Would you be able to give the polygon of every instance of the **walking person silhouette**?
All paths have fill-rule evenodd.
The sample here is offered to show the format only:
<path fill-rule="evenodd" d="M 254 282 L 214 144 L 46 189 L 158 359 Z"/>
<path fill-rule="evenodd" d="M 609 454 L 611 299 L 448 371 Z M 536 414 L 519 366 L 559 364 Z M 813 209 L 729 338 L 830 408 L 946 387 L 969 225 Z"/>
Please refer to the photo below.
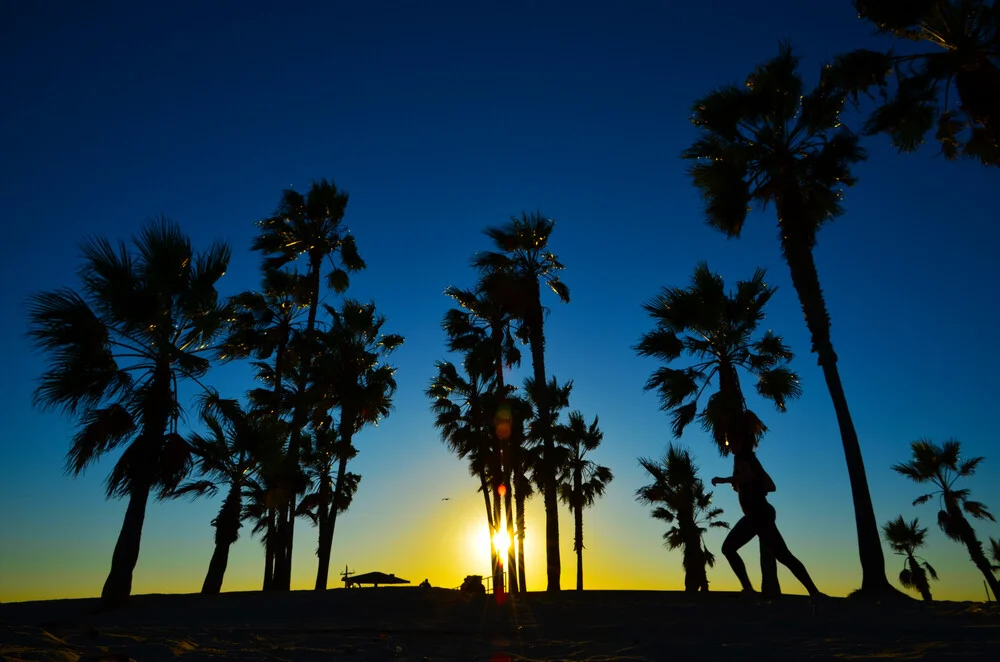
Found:
<path fill-rule="evenodd" d="M 789 569 L 803 585 L 814 600 L 824 596 L 816 587 L 803 564 L 790 552 L 776 525 L 776 510 L 767 500 L 767 494 L 776 491 L 776 486 L 759 461 L 751 448 L 745 448 L 742 444 L 734 447 L 734 462 L 733 475 L 729 477 L 713 477 L 711 485 L 730 484 L 737 493 L 744 516 L 732 527 L 723 544 L 722 550 L 747 595 L 756 593 L 750 582 L 745 565 L 738 551 L 756 536 L 773 552 L 775 558 Z"/>

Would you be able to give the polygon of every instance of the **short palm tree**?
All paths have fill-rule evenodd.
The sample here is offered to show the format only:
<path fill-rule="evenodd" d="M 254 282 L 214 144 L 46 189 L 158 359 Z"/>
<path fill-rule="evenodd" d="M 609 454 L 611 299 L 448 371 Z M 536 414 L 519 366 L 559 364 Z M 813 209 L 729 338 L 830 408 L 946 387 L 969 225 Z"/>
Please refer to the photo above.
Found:
<path fill-rule="evenodd" d="M 778 238 L 812 338 L 812 351 L 816 353 L 833 401 L 840 429 L 852 491 L 863 575 L 861 595 L 897 594 L 886 578 L 883 553 L 860 447 L 843 388 L 830 333 L 830 322 L 812 250 L 821 226 L 844 212 L 840 202 L 843 188 L 855 182 L 850 166 L 866 157 L 855 135 L 841 124 L 839 115 L 848 93 L 823 81 L 815 88 L 806 92 L 790 47 L 783 44 L 778 56 L 753 69 L 743 89 L 732 85 L 718 90 L 695 103 L 693 123 L 702 131 L 698 140 L 682 154 L 695 162 L 688 172 L 704 197 L 708 224 L 731 237 L 739 237 L 750 209 L 774 204 L 778 222 Z"/>
<path fill-rule="evenodd" d="M 603 495 L 608 485 L 614 478 L 610 468 L 598 464 L 587 458 L 587 454 L 597 449 L 603 440 L 603 434 L 599 427 L 599 422 L 596 415 L 592 423 L 588 426 L 581 412 L 575 411 L 569 415 L 568 423 L 558 427 L 556 432 L 559 443 L 569 450 L 567 461 L 563 466 L 559 478 L 560 499 L 568 505 L 574 517 L 574 547 L 577 557 L 576 587 L 578 591 L 583 591 L 583 510 L 593 505 L 597 499 Z"/>
<path fill-rule="evenodd" d="M 457 457 L 468 461 L 469 472 L 479 480 L 479 490 L 483 495 L 487 524 L 491 539 L 499 530 L 499 496 L 496 501 L 490 495 L 497 495 L 496 488 L 504 479 L 498 451 L 494 443 L 496 438 L 492 431 L 492 417 L 489 413 L 489 392 L 492 384 L 491 377 L 478 372 L 474 361 L 463 362 L 464 376 L 453 363 L 441 361 L 435 363 L 437 373 L 432 380 L 426 394 L 432 401 L 431 409 L 434 414 L 434 425 L 440 432 L 441 438 Z M 500 576 L 496 550 L 491 546 L 491 567 L 495 583 Z"/>
<path fill-rule="evenodd" d="M 925 560 L 915 555 L 916 550 L 924 545 L 927 529 L 919 527 L 917 518 L 908 523 L 900 516 L 883 525 L 883 534 L 894 553 L 905 557 L 903 570 L 899 574 L 900 583 L 905 587 L 918 591 L 925 601 L 933 601 L 928 579 L 928 574 L 934 581 L 938 579 L 935 569 Z"/>
<path fill-rule="evenodd" d="M 221 591 L 231 546 L 238 540 L 243 517 L 243 496 L 259 458 L 266 454 L 266 449 L 287 434 L 281 419 L 263 411 L 245 411 L 236 401 L 223 399 L 212 393 L 203 399 L 202 421 L 210 434 L 194 433 L 188 437 L 201 479 L 179 485 L 170 495 L 175 497 L 215 495 L 220 485 L 228 488 L 218 515 L 211 521 L 215 531 L 215 547 L 202 588 L 202 594 L 217 594 Z"/>
<path fill-rule="evenodd" d="M 935 490 L 914 500 L 913 505 L 925 503 L 935 496 L 939 497 L 940 509 L 938 515 L 938 523 L 943 532 L 954 541 L 964 544 L 973 562 L 984 576 L 994 595 L 1000 594 L 1000 585 L 992 573 L 990 565 L 973 528 L 965 515 L 969 515 L 975 519 L 995 521 L 987 506 L 980 502 L 969 499 L 970 493 L 969 489 L 955 489 L 955 483 L 960 479 L 972 476 L 984 457 L 961 459 L 961 442 L 949 439 L 940 445 L 928 440 L 922 439 L 911 443 L 912 458 L 909 462 L 893 465 L 893 470 L 919 484 L 929 483 L 934 486 Z"/>
<path fill-rule="evenodd" d="M 689 452 L 671 444 L 661 461 L 644 458 L 639 458 L 639 464 L 653 477 L 653 483 L 638 489 L 636 493 L 637 499 L 642 503 L 653 506 L 651 516 L 672 526 L 663 536 L 665 545 L 670 550 L 682 548 L 685 577 L 685 590 L 689 592 L 708 591 L 708 584 L 706 567 L 714 567 L 715 558 L 703 541 L 703 534 L 710 528 L 729 528 L 728 523 L 717 519 L 722 515 L 722 509 L 711 507 L 712 492 L 705 492 L 703 482 L 697 475 L 697 469 Z"/>
<path fill-rule="evenodd" d="M 115 245 L 103 237 L 92 239 L 82 244 L 81 292 L 63 288 L 34 295 L 29 303 L 30 336 L 35 345 L 48 353 L 51 361 L 34 394 L 34 403 L 46 409 L 58 408 L 79 417 L 80 425 L 68 454 L 67 470 L 76 476 L 100 456 L 125 445 L 124 450 L 107 480 L 108 497 L 128 498 L 128 504 L 101 599 L 108 605 L 122 604 L 130 595 L 133 571 L 138 558 L 145 511 L 150 491 L 157 490 L 160 498 L 170 493 L 190 469 L 190 447 L 176 430 L 181 409 L 177 394 L 178 382 L 202 378 L 211 366 L 205 355 L 228 313 L 219 301 L 215 287 L 227 268 L 230 251 L 225 243 L 215 243 L 205 252 L 195 253 L 189 241 L 176 224 L 162 218 L 146 226 L 133 240 L 132 252 L 123 241 Z"/>
<path fill-rule="evenodd" d="M 544 353 L 545 340 L 543 324 L 544 314 L 541 298 L 541 285 L 543 281 L 564 303 L 569 301 L 569 288 L 559 279 L 558 272 L 565 268 L 547 246 L 556 222 L 537 213 L 531 214 L 522 213 L 520 218 L 513 218 L 505 226 L 488 228 L 485 232 L 493 241 L 497 250 L 478 254 L 472 260 L 474 266 L 485 275 L 504 276 L 507 287 L 497 294 L 522 322 L 524 335 L 529 340 L 532 361 L 533 377 L 538 384 L 547 383 Z M 543 496 L 546 519 L 546 544 L 547 590 L 557 592 L 560 588 L 561 565 L 559 551 L 558 505 L 556 475 L 545 468 Z M 551 420 L 547 418 L 548 407 L 543 404 L 541 418 L 535 422 L 543 443 L 543 454 L 551 455 L 556 453 Z M 554 466 L 550 460 L 545 466 Z"/>
<path fill-rule="evenodd" d="M 395 368 L 384 361 L 386 357 L 405 342 L 401 335 L 381 333 L 387 318 L 376 312 L 375 303 L 364 303 L 346 298 L 339 308 L 324 306 L 330 321 L 318 338 L 318 351 L 314 361 L 314 374 L 311 388 L 316 391 L 320 409 L 329 410 L 336 406 L 340 412 L 338 427 L 339 443 L 343 449 L 353 449 L 353 437 L 367 425 L 376 425 L 392 410 L 392 398 L 396 389 Z M 339 507 L 331 507 L 328 514 L 327 538 L 321 542 L 316 583 L 316 590 L 326 590 L 331 549 L 338 514 L 347 502 L 347 464 L 353 453 L 340 451 L 333 501 Z"/>
<path fill-rule="evenodd" d="M 895 147 L 906 152 L 914 151 L 936 125 L 936 137 L 946 158 L 954 159 L 961 156 L 978 160 L 985 165 L 1000 166 L 1000 25 L 998 4 L 990 0 L 853 0 L 859 16 L 873 24 L 879 32 L 904 40 L 931 45 L 931 50 L 914 53 L 879 52 L 866 49 L 855 50 L 836 59 L 829 79 L 851 90 L 856 100 L 859 93 L 878 86 L 881 100 L 864 125 L 866 134 L 887 133 Z M 889 74 L 894 74 L 896 81 L 895 93 L 890 96 L 886 91 Z"/>
<path fill-rule="evenodd" d="M 324 179 L 313 183 L 305 196 L 291 189 L 283 191 L 281 201 L 273 214 L 257 223 L 260 230 L 251 247 L 264 255 L 263 268 L 265 272 L 286 269 L 304 259 L 306 270 L 303 276 L 304 292 L 300 299 L 309 308 L 301 339 L 305 345 L 299 356 L 302 367 L 295 387 L 291 431 L 288 450 L 291 464 L 298 464 L 302 433 L 310 416 L 309 406 L 304 396 L 314 353 L 316 322 L 322 294 L 322 270 L 328 261 L 331 267 L 326 276 L 327 286 L 337 292 L 345 292 L 349 285 L 349 274 L 364 269 L 366 265 L 358 253 L 355 241 L 343 222 L 349 195 Z M 278 531 L 281 549 L 276 561 L 275 589 L 290 590 L 295 514 L 295 496 L 293 492 L 284 508 Z"/>

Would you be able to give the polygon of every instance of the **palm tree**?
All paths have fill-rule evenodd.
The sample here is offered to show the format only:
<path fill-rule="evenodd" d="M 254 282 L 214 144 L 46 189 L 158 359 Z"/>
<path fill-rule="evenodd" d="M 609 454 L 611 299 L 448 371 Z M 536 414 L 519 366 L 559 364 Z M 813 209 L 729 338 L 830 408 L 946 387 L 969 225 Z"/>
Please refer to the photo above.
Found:
<path fill-rule="evenodd" d="M 785 412 L 787 400 L 801 396 L 798 375 L 787 367 L 794 355 L 780 337 L 769 331 L 755 337 L 758 326 L 765 316 L 764 309 L 776 290 L 764 282 L 765 271 L 759 268 L 750 279 L 738 282 L 735 292 L 727 293 L 722 278 L 711 272 L 704 262 L 695 268 L 689 288 L 664 288 L 659 296 L 645 303 L 644 308 L 656 322 L 654 330 L 644 334 L 636 349 L 639 355 L 655 357 L 669 364 L 687 354 L 695 363 L 679 369 L 662 366 L 653 373 L 644 388 L 657 391 L 663 409 L 671 414 L 673 435 L 678 439 L 687 426 L 696 419 L 713 438 L 720 453 L 725 456 L 731 452 L 731 444 L 757 444 L 767 429 L 756 414 L 747 407 L 740 380 L 740 370 L 755 378 L 756 393 L 774 403 L 778 412 Z M 776 558 L 761 542 L 762 593 L 780 596 Z M 699 413 L 699 401 L 714 380 L 718 380 L 718 390 L 709 396 Z"/>
<path fill-rule="evenodd" d="M 596 450 L 603 440 L 603 434 L 599 427 L 598 416 L 588 427 L 581 412 L 575 411 L 569 415 L 568 424 L 558 427 L 556 431 L 558 441 L 570 451 L 567 461 L 563 466 L 559 478 L 559 487 L 561 500 L 568 505 L 574 516 L 574 547 L 577 557 L 576 590 L 583 591 L 583 510 L 593 505 L 597 498 L 603 496 L 608 484 L 614 479 L 610 468 L 598 464 L 587 458 L 587 453 Z"/>
<path fill-rule="evenodd" d="M 470 474 L 479 479 L 486 512 L 486 518 L 491 539 L 499 531 L 499 504 L 495 509 L 490 495 L 496 493 L 495 487 L 499 485 L 498 476 L 502 475 L 497 454 L 492 445 L 491 422 L 485 402 L 488 396 L 489 378 L 477 373 L 472 361 L 466 361 L 464 366 L 469 378 L 463 377 L 453 363 L 440 361 L 435 364 L 437 372 L 425 394 L 431 399 L 435 427 L 439 429 L 442 439 L 459 458 L 468 460 Z M 496 586 L 501 575 L 495 548 L 491 545 L 491 566 Z"/>
<path fill-rule="evenodd" d="M 516 344 L 514 330 L 516 318 L 510 308 L 503 303 L 500 298 L 509 286 L 504 275 L 491 273 L 484 276 L 474 290 L 464 290 L 451 286 L 444 292 L 456 300 L 462 309 L 449 309 L 442 324 L 447 334 L 449 351 L 466 353 L 466 360 L 476 364 L 475 370 L 484 374 L 494 373 L 495 393 L 502 394 L 494 418 L 504 418 L 506 424 L 493 426 L 500 454 L 499 462 L 505 483 L 510 485 L 511 489 L 503 489 L 503 498 L 506 514 L 507 533 L 511 541 L 515 540 L 513 507 L 514 491 L 511 481 L 511 460 L 518 451 L 510 445 L 516 440 L 511 436 L 510 408 L 505 398 L 507 391 L 503 369 L 519 365 L 521 356 Z M 516 546 L 512 544 L 508 551 L 508 567 L 510 592 L 518 591 L 518 566 L 516 560 Z"/>
<path fill-rule="evenodd" d="M 697 476 L 697 469 L 688 451 L 680 449 L 671 444 L 660 462 L 645 458 L 639 458 L 639 464 L 653 477 L 653 483 L 638 489 L 635 494 L 639 502 L 653 506 L 652 516 L 672 526 L 663 536 L 665 545 L 671 550 L 682 548 L 686 592 L 708 591 L 706 567 L 714 567 L 715 558 L 704 543 L 703 534 L 710 528 L 729 528 L 729 524 L 716 519 L 722 515 L 722 509 L 711 507 L 712 492 L 704 492 L 704 482 Z"/>
<path fill-rule="evenodd" d="M 908 523 L 900 516 L 883 525 L 883 533 L 894 553 L 905 557 L 904 567 L 899 576 L 900 583 L 905 587 L 917 590 L 925 601 L 933 601 L 928 580 L 928 573 L 933 580 L 938 580 L 936 572 L 932 566 L 925 560 L 915 555 L 916 550 L 924 545 L 927 529 L 919 527 L 917 518 Z"/>
<path fill-rule="evenodd" d="M 345 292 L 349 285 L 349 273 L 365 269 L 365 264 L 358 252 L 354 239 L 342 222 L 349 196 L 326 179 L 313 183 L 305 196 L 291 189 L 283 191 L 281 201 L 275 213 L 259 222 L 260 233 L 253 241 L 252 248 L 265 255 L 263 266 L 265 272 L 284 269 L 304 258 L 307 267 L 304 278 L 308 313 L 303 336 L 306 347 L 300 357 L 304 361 L 295 390 L 289 453 L 293 465 L 297 465 L 300 452 L 302 431 L 309 417 L 309 406 L 304 396 L 312 363 L 314 336 L 322 289 L 322 268 L 328 261 L 332 267 L 326 276 L 327 285 L 336 292 Z M 284 590 L 290 589 L 295 515 L 295 493 L 291 493 L 278 530 L 281 547 L 276 564 L 275 587 Z M 339 263 L 333 259 L 339 254 Z"/>
<path fill-rule="evenodd" d="M 960 156 L 977 159 L 985 165 L 1000 166 L 1000 24 L 997 3 L 978 0 L 853 0 L 859 16 L 873 24 L 878 32 L 901 39 L 931 44 L 931 51 L 901 54 L 860 49 L 836 58 L 829 80 L 849 90 L 856 103 L 860 93 L 868 94 L 872 87 L 879 87 L 881 100 L 864 125 L 866 134 L 887 133 L 899 151 L 911 152 L 921 145 L 932 128 L 937 125 L 936 137 L 946 158 L 954 159 Z M 896 76 L 896 92 L 890 97 L 886 90 L 890 72 Z M 959 103 L 955 107 L 951 102 L 953 88 Z"/>
<path fill-rule="evenodd" d="M 830 332 L 830 321 L 812 252 L 820 226 L 841 214 L 841 189 L 854 183 L 849 166 L 865 158 L 856 136 L 840 124 L 839 114 L 848 93 L 822 81 L 806 94 L 791 48 L 783 44 L 777 57 L 754 69 L 743 88 L 728 85 L 695 103 L 693 121 L 703 134 L 682 156 L 698 161 L 688 170 L 704 198 L 708 224 L 732 237 L 739 237 L 752 204 L 762 208 L 773 202 L 777 214 L 780 244 L 812 338 L 812 351 L 817 354 L 836 411 L 851 484 L 863 577 L 860 595 L 898 594 L 886 579 L 885 562 L 860 447 L 839 374 Z"/>
<path fill-rule="evenodd" d="M 227 495 L 212 525 L 215 529 L 215 548 L 202 588 L 202 594 L 217 594 L 221 591 L 231 545 L 238 540 L 243 516 L 242 498 L 255 466 L 273 440 L 284 436 L 281 419 L 264 412 L 246 412 L 236 401 L 222 399 L 214 392 L 203 398 L 202 420 L 210 433 L 207 437 L 197 433 L 191 435 L 188 441 L 197 460 L 197 469 L 202 478 L 179 486 L 171 493 L 171 497 L 215 495 L 220 484 L 228 487 Z"/>
<path fill-rule="evenodd" d="M 211 363 L 204 356 L 227 314 L 219 303 L 215 285 L 224 273 L 231 253 L 226 243 L 214 243 L 206 252 L 194 253 L 189 240 L 175 224 L 162 218 L 147 225 L 132 241 L 134 253 L 122 241 L 116 246 L 105 238 L 94 238 L 82 243 L 81 293 L 65 288 L 32 295 L 29 305 L 30 336 L 35 346 L 49 353 L 51 362 L 34 393 L 34 403 L 44 409 L 59 408 L 79 418 L 80 425 L 68 454 L 67 471 L 77 476 L 102 454 L 126 446 L 107 480 L 107 496 L 129 499 L 102 596 L 105 605 L 121 605 L 130 596 L 133 571 L 138 558 L 146 506 L 150 492 L 156 489 L 160 498 L 170 493 L 191 467 L 190 448 L 176 428 L 181 409 L 176 390 L 182 380 L 197 380 L 207 372 Z"/>
<path fill-rule="evenodd" d="M 336 407 L 340 410 L 338 433 L 341 450 L 338 454 L 338 468 L 333 497 L 333 503 L 327 515 L 327 538 L 320 543 L 316 590 L 326 590 L 331 549 L 338 514 L 350 503 L 346 467 L 352 453 L 353 436 L 367 425 L 376 424 L 391 412 L 392 397 L 396 389 L 395 368 L 384 362 L 385 357 L 404 343 L 401 335 L 381 333 L 387 318 L 377 313 L 374 302 L 364 304 L 352 299 L 345 299 L 339 309 L 324 305 L 331 322 L 318 338 L 318 353 L 314 360 L 315 370 L 312 387 L 320 393 L 316 399 L 323 411 Z"/>
<path fill-rule="evenodd" d="M 961 442 L 951 439 L 939 445 L 929 440 L 921 439 L 911 443 L 913 458 L 910 462 L 894 464 L 892 470 L 919 484 L 929 483 L 937 489 L 914 499 L 913 505 L 923 504 L 935 496 L 939 497 L 938 525 L 949 538 L 965 545 L 972 561 L 984 576 L 994 595 L 1000 593 L 1000 585 L 992 573 L 990 565 L 973 528 L 965 516 L 966 513 L 976 519 L 996 521 L 985 504 L 969 499 L 970 489 L 955 489 L 955 483 L 961 478 L 972 477 L 984 457 L 961 459 Z"/>
<path fill-rule="evenodd" d="M 536 213 L 530 215 L 523 212 L 520 218 L 513 217 L 505 226 L 488 228 L 485 232 L 493 241 L 497 250 L 479 254 L 472 259 L 473 265 L 486 275 L 493 274 L 507 276 L 506 281 L 509 286 L 503 294 L 505 302 L 522 322 L 525 336 L 529 339 L 534 380 L 541 385 L 546 383 L 544 351 L 545 340 L 543 327 L 544 311 L 541 301 L 541 285 L 543 281 L 564 303 L 569 301 L 569 288 L 559 279 L 558 272 L 564 268 L 554 253 L 548 250 L 548 242 L 555 225 L 554 221 Z M 546 544 L 547 590 L 557 592 L 560 588 L 560 572 L 557 488 L 556 476 L 551 469 L 554 465 L 550 458 L 546 458 L 543 495 L 546 515 Z M 542 418 L 536 421 L 545 456 L 555 454 L 551 420 L 547 418 L 548 407 L 541 403 Z"/>
<path fill-rule="evenodd" d="M 1000 541 L 991 537 L 990 539 L 991 549 L 990 553 L 993 562 L 992 569 L 995 571 L 1000 570 Z M 1000 599 L 995 596 L 995 599 Z"/>

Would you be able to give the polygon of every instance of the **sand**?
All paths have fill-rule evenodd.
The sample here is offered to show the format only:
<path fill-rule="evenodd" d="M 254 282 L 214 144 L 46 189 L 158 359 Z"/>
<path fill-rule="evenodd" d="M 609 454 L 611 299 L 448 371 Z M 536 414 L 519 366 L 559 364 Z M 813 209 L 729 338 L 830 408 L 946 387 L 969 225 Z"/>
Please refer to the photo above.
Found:
<path fill-rule="evenodd" d="M 506 660 L 741 660 L 1000 660 L 1000 611 L 995 604 L 941 602 L 937 603 L 870 604 L 832 597 L 816 615 L 805 597 L 788 596 L 772 604 L 754 604 L 728 592 L 688 596 L 679 592 L 601 591 L 525 594 L 498 606 L 491 597 L 478 597 L 451 590 L 406 587 L 276 593 L 229 593 L 216 596 L 180 595 L 135 596 L 125 609 L 101 613 L 94 599 L 0 604 L 0 660 L 183 660 L 394 660 L 403 661 L 464 660 L 490 662 Z"/>

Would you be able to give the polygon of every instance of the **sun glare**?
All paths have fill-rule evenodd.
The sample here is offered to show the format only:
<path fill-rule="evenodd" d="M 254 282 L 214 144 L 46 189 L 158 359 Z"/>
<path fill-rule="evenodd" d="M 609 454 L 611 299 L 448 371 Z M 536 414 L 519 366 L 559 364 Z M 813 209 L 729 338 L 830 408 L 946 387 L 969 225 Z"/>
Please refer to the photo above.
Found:
<path fill-rule="evenodd" d="M 501 530 L 493 536 L 493 542 L 495 549 L 505 558 L 507 554 L 511 544 L 510 538 L 505 530 Z"/>

